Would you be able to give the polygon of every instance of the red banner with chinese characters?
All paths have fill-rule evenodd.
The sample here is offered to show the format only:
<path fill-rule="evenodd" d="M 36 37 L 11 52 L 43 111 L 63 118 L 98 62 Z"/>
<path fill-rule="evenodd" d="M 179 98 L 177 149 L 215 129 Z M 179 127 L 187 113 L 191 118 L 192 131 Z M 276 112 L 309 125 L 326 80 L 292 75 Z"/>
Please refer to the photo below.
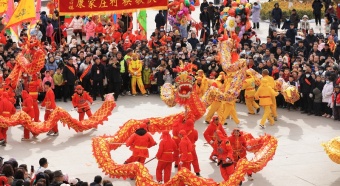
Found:
<path fill-rule="evenodd" d="M 60 15 L 91 15 L 117 13 L 127 13 L 132 12 L 137 10 L 153 8 L 151 9 L 167 9 L 168 0 L 59 0 L 59 11 Z"/>

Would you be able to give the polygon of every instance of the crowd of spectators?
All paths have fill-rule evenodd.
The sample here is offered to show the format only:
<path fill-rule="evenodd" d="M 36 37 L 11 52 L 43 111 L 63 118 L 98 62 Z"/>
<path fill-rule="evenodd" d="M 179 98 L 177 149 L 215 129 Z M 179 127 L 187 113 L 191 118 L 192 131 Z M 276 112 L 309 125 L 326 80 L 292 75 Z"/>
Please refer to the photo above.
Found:
<path fill-rule="evenodd" d="M 32 165 L 30 169 L 26 164 L 19 164 L 17 160 L 13 158 L 3 161 L 5 160 L 0 156 L 0 186 L 61 186 L 112 186 L 112 182 L 108 180 L 104 180 L 100 175 L 95 176 L 93 182 L 89 183 L 85 181 L 83 181 L 79 178 L 72 178 L 67 175 L 69 174 L 63 174 L 62 170 L 57 170 L 53 171 L 49 169 L 49 161 L 45 158 L 40 158 L 39 162 L 38 169 L 34 170 L 34 165 Z"/>

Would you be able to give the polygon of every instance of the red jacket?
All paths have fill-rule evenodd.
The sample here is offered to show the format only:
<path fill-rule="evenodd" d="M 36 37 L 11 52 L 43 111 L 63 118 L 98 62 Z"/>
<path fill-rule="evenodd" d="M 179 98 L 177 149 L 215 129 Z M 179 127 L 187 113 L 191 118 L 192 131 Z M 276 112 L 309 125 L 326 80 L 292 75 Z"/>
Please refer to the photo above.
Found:
<path fill-rule="evenodd" d="M 173 152 L 178 148 L 176 143 L 171 137 L 169 133 L 166 134 L 162 134 L 162 139 L 159 145 L 159 148 L 157 153 L 156 156 L 159 161 L 172 162 L 174 161 L 174 157 Z"/>
<path fill-rule="evenodd" d="M 45 97 L 41 105 L 41 106 L 46 107 L 46 109 L 51 111 L 56 108 L 55 97 L 53 90 L 50 88 L 46 93 Z"/>
<path fill-rule="evenodd" d="M 78 108 L 78 112 L 85 112 L 90 109 L 90 107 L 88 103 L 89 101 L 92 105 L 93 101 L 93 100 L 91 96 L 85 91 L 84 90 L 82 95 L 77 94 L 79 93 L 74 93 L 74 95 L 72 97 L 72 101 L 73 107 L 77 107 Z"/>
<path fill-rule="evenodd" d="M 26 92 L 28 91 L 23 91 L 22 94 L 23 101 L 22 104 L 22 110 L 28 114 L 32 119 L 33 117 L 34 119 L 35 115 L 33 107 L 33 98 Z"/>
<path fill-rule="evenodd" d="M 204 136 L 204 137 L 208 143 L 212 140 L 215 140 L 215 136 L 214 138 L 215 132 L 216 130 L 220 130 L 227 138 L 227 135 L 221 124 L 222 123 L 218 123 L 218 127 L 214 122 L 215 121 L 211 121 L 207 128 L 206 129 L 203 134 Z"/>
<path fill-rule="evenodd" d="M 332 97 L 332 101 L 334 108 L 336 106 L 340 106 L 340 93 L 333 92 Z"/>
<path fill-rule="evenodd" d="M 193 145 L 189 138 L 186 136 L 184 137 L 182 137 L 181 142 L 180 140 L 179 147 L 180 161 L 185 162 L 192 162 L 193 160 L 192 152 L 193 150 Z"/>
<path fill-rule="evenodd" d="M 148 158 L 149 156 L 148 148 L 152 147 L 152 146 L 156 145 L 156 143 L 151 135 L 144 129 L 145 130 L 141 132 L 141 129 L 137 129 L 136 133 L 129 137 L 129 138 L 126 142 L 126 146 L 131 148 L 129 149 L 133 151 L 133 156 Z"/>
<path fill-rule="evenodd" d="M 233 151 L 232 146 L 231 146 L 229 141 L 227 140 L 224 140 L 220 141 L 217 147 L 218 159 L 224 163 L 225 163 L 227 158 L 231 159 L 233 162 Z"/>
<path fill-rule="evenodd" d="M 31 80 L 28 85 L 28 91 L 30 95 L 31 95 L 34 100 L 37 100 L 38 98 L 38 94 L 39 90 L 41 87 L 41 80 Z"/>
<path fill-rule="evenodd" d="M 336 9 L 337 13 L 337 18 L 340 19 L 340 7 L 338 5 Z"/>
<path fill-rule="evenodd" d="M 9 117 L 14 114 L 15 114 L 16 110 L 12 102 L 10 102 L 8 98 L 3 97 L 0 102 L 0 114 L 5 117 Z"/>
<path fill-rule="evenodd" d="M 234 160 L 238 161 L 240 159 L 246 157 L 246 142 L 243 136 L 241 135 L 238 137 L 234 137 L 236 136 L 232 135 L 228 138 L 232 147 L 233 152 L 233 156 Z"/>

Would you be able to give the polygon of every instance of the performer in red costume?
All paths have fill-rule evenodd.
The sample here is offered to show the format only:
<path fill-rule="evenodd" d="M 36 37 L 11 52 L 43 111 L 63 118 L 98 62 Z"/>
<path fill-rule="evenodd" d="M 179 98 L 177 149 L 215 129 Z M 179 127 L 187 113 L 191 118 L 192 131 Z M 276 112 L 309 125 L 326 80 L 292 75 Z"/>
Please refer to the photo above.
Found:
<path fill-rule="evenodd" d="M 216 140 L 215 135 L 216 130 L 220 130 L 223 134 L 223 135 L 227 137 L 227 134 L 223 128 L 221 123 L 219 121 L 219 117 L 214 115 L 208 126 L 204 132 L 203 134 L 205 139 L 213 148 L 213 150 L 209 158 L 212 161 L 216 162 L 215 158 L 214 160 L 213 157 L 213 156 L 217 157 L 216 145 L 214 144 Z"/>
<path fill-rule="evenodd" d="M 31 118 L 32 119 L 34 119 L 35 113 L 34 114 L 33 103 L 33 99 L 28 93 L 25 89 L 24 91 L 23 89 L 22 94 L 23 101 L 21 107 L 22 105 L 22 110 L 28 114 Z M 24 137 L 20 140 L 25 141 L 31 140 L 30 139 L 30 131 L 26 128 L 24 128 Z M 35 134 L 32 135 L 35 137 Z"/>
<path fill-rule="evenodd" d="M 28 85 L 28 89 L 29 95 L 32 97 L 33 101 L 34 117 L 34 122 L 40 122 L 39 118 L 40 114 L 38 103 L 38 93 L 41 88 L 41 81 L 35 73 L 34 75 L 33 73 L 32 78 Z"/>
<path fill-rule="evenodd" d="M 233 151 L 234 164 L 236 167 L 236 163 L 242 158 L 246 158 L 246 141 L 242 134 L 242 133 L 239 129 L 235 129 L 232 131 L 232 135 L 228 138 L 232 147 Z M 250 171 L 251 172 L 247 172 L 248 178 L 251 182 L 253 180 L 252 176 L 252 172 Z"/>
<path fill-rule="evenodd" d="M 12 116 L 11 115 L 15 114 L 16 110 L 13 104 L 10 100 L 10 98 L 7 92 L 3 92 L 1 101 L 0 102 L 0 112 L 1 116 L 8 118 Z M 4 128 L 1 128 L 0 126 L 0 145 L 5 146 L 6 146 L 7 140 L 7 133 L 8 127 Z"/>
<path fill-rule="evenodd" d="M 145 163 L 146 158 L 150 157 L 149 156 L 148 148 L 149 148 L 157 144 L 154 140 L 152 136 L 147 130 L 147 125 L 145 124 L 141 124 L 139 129 L 136 130 L 135 134 L 129 137 L 129 138 L 126 142 L 126 146 L 131 148 L 129 149 L 133 152 L 132 156 L 125 161 L 125 164 L 133 162 L 139 162 L 143 164 Z"/>
<path fill-rule="evenodd" d="M 79 117 L 79 121 L 80 121 L 84 120 L 85 112 L 89 118 L 90 116 L 91 118 L 92 114 L 89 104 L 88 105 L 87 101 L 91 103 L 92 105 L 93 101 L 93 100 L 91 96 L 85 91 L 81 85 L 77 85 L 76 88 L 76 92 L 72 97 L 72 103 L 74 107 L 74 108 L 78 108 Z"/>
<path fill-rule="evenodd" d="M 190 140 L 192 144 L 192 149 L 191 153 L 193 158 L 192 165 L 197 176 L 200 176 L 200 169 L 198 161 L 198 159 L 195 147 L 196 147 L 195 143 L 198 139 L 198 133 L 196 129 L 194 127 L 194 121 L 190 118 L 188 118 L 185 123 L 185 124 L 184 128 L 186 132 L 188 137 Z"/>
<path fill-rule="evenodd" d="M 156 178 L 159 183 L 162 183 L 163 180 L 165 184 L 167 182 L 170 180 L 172 165 L 173 160 L 174 162 L 174 156 L 173 152 L 178 148 L 176 142 L 172 139 L 170 133 L 169 135 L 169 131 L 163 131 L 161 137 L 161 142 L 160 142 L 158 151 L 156 155 L 156 157 L 158 160 L 158 162 L 156 170 Z M 162 179 L 163 177 L 162 173 L 164 170 L 164 179 Z"/>
<path fill-rule="evenodd" d="M 191 164 L 193 160 L 192 152 L 193 146 L 192 142 L 190 140 L 187 135 L 186 131 L 184 130 L 180 130 L 179 132 L 179 136 L 181 139 L 180 143 L 179 144 L 179 151 L 180 157 L 179 170 L 184 167 L 190 170 L 191 170 Z"/>
<path fill-rule="evenodd" d="M 176 143 L 176 144 L 178 147 L 181 140 L 179 137 L 179 131 L 183 128 L 182 125 L 186 123 L 185 122 L 187 117 L 187 110 L 185 107 L 185 110 L 184 117 L 179 117 L 177 121 L 173 124 L 172 131 L 173 136 L 172 138 Z M 175 164 L 175 168 L 178 168 L 179 160 L 179 149 L 177 148 L 174 152 L 174 158 Z"/>
<path fill-rule="evenodd" d="M 12 80 L 10 78 L 6 78 L 5 80 L 5 84 L 3 88 L 4 88 L 3 91 L 8 93 L 8 100 L 14 104 L 16 103 L 15 94 L 14 89 L 15 91 L 16 86 L 15 88 L 14 84 L 11 83 Z"/>
<path fill-rule="evenodd" d="M 51 82 L 47 81 L 46 81 L 44 85 L 45 91 L 46 89 L 46 94 L 44 99 L 41 105 L 41 106 L 46 108 L 45 111 L 44 119 L 45 121 L 48 120 L 49 117 L 53 110 L 56 108 L 55 97 L 53 90 L 51 88 Z M 58 125 L 56 124 L 47 134 L 47 135 L 52 136 L 58 136 L 59 134 L 58 129 Z"/>
<path fill-rule="evenodd" d="M 220 165 L 220 171 L 223 178 L 226 182 L 228 180 L 230 175 L 234 172 L 233 159 L 233 151 L 229 141 L 227 137 L 219 130 L 217 130 L 215 134 L 215 135 L 217 142 L 217 149 L 218 157 L 217 155 L 218 163 L 219 167 Z"/>

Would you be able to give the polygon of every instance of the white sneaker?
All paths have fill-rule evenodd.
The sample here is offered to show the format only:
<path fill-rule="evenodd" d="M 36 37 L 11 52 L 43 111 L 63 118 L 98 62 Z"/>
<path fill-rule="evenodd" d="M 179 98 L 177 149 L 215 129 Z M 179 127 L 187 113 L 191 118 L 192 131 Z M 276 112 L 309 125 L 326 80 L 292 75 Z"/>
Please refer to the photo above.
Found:
<path fill-rule="evenodd" d="M 252 175 L 248 175 L 248 179 L 249 181 L 253 181 L 254 179 L 253 180 Z"/>
<path fill-rule="evenodd" d="M 148 94 L 144 94 L 145 97 L 148 97 Z"/>
<path fill-rule="evenodd" d="M 131 95 L 130 91 L 127 91 L 126 95 L 131 96 Z"/>
<path fill-rule="evenodd" d="M 54 131 L 53 136 L 58 136 L 59 134 L 59 132 L 55 132 Z"/>
<path fill-rule="evenodd" d="M 50 131 L 46 134 L 49 136 L 50 136 L 55 132 L 51 131 Z"/>

